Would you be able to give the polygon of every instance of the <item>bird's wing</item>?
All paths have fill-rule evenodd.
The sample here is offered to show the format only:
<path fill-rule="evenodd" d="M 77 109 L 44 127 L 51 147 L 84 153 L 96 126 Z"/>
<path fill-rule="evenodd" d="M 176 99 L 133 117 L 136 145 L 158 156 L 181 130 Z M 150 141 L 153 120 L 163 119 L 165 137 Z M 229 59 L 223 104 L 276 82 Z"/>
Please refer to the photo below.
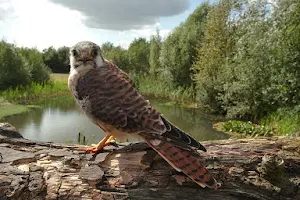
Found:
<path fill-rule="evenodd" d="M 77 98 L 82 104 L 81 106 L 90 117 L 101 122 L 112 126 L 123 132 L 130 133 L 136 133 L 142 136 L 152 148 L 156 151 L 176 169 L 183 172 L 200 185 L 216 188 L 216 181 L 198 160 L 199 155 L 193 150 L 198 149 L 207 150 L 198 142 L 162 117 L 159 112 L 154 109 L 147 100 L 146 101 L 133 85 L 131 80 L 128 75 L 112 64 L 106 63 L 106 65 L 90 71 L 87 74 L 80 78 L 77 84 Z"/>
<path fill-rule="evenodd" d="M 109 67 L 111 67 L 109 68 L 115 72 L 113 73 L 115 73 L 124 78 L 129 84 L 130 85 L 133 87 L 135 87 L 135 85 L 132 79 L 128 76 L 126 72 L 125 72 L 121 69 L 117 67 L 117 66 L 112 63 L 108 61 L 105 61 L 105 64 Z"/>
<path fill-rule="evenodd" d="M 204 147 L 198 142 L 162 117 L 159 112 L 154 109 L 146 99 L 138 92 L 129 76 L 113 64 L 107 62 L 105 66 L 94 69 L 89 72 L 84 76 L 80 78 L 77 84 L 77 98 L 84 108 L 86 113 L 92 118 L 113 126 L 127 133 L 142 133 L 151 134 L 155 137 L 159 136 L 169 138 L 171 142 L 183 148 L 190 148 L 199 149 L 206 151 Z"/>
<path fill-rule="evenodd" d="M 166 127 L 159 114 L 138 92 L 129 76 L 117 67 L 107 62 L 106 65 L 95 69 L 91 70 L 78 80 L 76 88 L 77 94 L 77 99 L 79 99 L 79 103 L 87 114 L 91 118 L 113 126 L 118 129 L 124 132 L 131 133 L 149 132 L 150 133 L 161 134 L 166 131 Z"/>

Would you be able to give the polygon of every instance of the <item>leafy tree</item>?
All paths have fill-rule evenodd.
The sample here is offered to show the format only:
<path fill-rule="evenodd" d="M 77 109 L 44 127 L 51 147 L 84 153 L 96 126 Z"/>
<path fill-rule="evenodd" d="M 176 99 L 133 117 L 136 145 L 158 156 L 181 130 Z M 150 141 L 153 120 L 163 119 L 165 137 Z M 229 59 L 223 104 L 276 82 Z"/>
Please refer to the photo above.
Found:
<path fill-rule="evenodd" d="M 25 85 L 29 83 L 30 81 L 30 74 L 28 70 L 27 71 L 28 67 L 26 64 L 25 60 L 20 56 L 16 50 L 16 47 L 12 44 L 6 43 L 5 41 L 1 41 L 0 44 L 0 90 L 4 90 L 10 87 L 14 88 L 20 85 Z"/>
<path fill-rule="evenodd" d="M 58 72 L 63 73 L 68 73 L 70 69 L 69 52 L 70 48 L 65 46 L 61 47 L 57 49 L 57 54 L 59 66 L 58 67 Z"/>
<path fill-rule="evenodd" d="M 110 48 L 105 47 L 103 48 L 108 50 L 104 51 L 106 50 L 103 50 L 105 58 L 111 61 L 119 67 L 126 71 L 130 70 L 129 69 L 129 58 L 127 56 L 127 51 L 120 47 L 120 46 L 115 47 L 113 46 L 108 47 Z M 112 44 L 111 42 L 110 44 Z"/>
<path fill-rule="evenodd" d="M 300 32 L 300 2 L 295 0 L 276 0 L 274 2 L 272 20 L 273 18 L 273 27 L 272 25 L 270 44 L 272 44 L 272 58 L 271 60 L 273 68 L 272 73 L 272 77 L 273 86 L 276 90 L 277 99 L 279 102 L 279 106 L 283 106 L 299 104 L 300 92 Z"/>
<path fill-rule="evenodd" d="M 44 83 L 44 82 L 49 80 L 50 79 L 49 72 L 50 74 L 50 69 L 44 64 L 42 56 L 42 53 L 40 52 L 36 49 L 24 48 L 20 48 L 19 51 L 20 55 L 24 58 L 29 70 L 31 78 L 31 81 L 39 83 Z"/>
<path fill-rule="evenodd" d="M 299 13 L 300 3 L 294 0 L 274 1 L 271 3 L 267 0 L 258 1 L 244 0 L 233 1 L 229 0 L 222 0 L 209 12 L 204 39 L 199 47 L 198 52 L 197 61 L 194 67 L 196 74 L 199 101 L 211 110 L 226 114 L 228 117 L 257 120 L 280 107 L 297 104 L 300 96 L 299 67 L 300 58 L 299 25 L 300 16 Z"/>
<path fill-rule="evenodd" d="M 222 112 L 222 102 L 219 101 L 219 95 L 223 92 L 222 85 L 223 83 L 218 79 L 221 75 L 221 70 L 226 64 L 229 56 L 230 58 L 231 49 L 230 47 L 232 42 L 231 37 L 231 31 L 228 25 L 228 19 L 230 15 L 231 11 L 232 4 L 231 0 L 221 0 L 218 4 L 214 5 L 208 14 L 207 18 L 207 22 L 205 26 L 205 31 L 203 40 L 200 42 L 197 53 L 197 59 L 193 68 L 196 71 L 195 78 L 197 85 L 198 100 L 202 106 L 207 108 L 210 112 Z"/>
<path fill-rule="evenodd" d="M 249 119 L 257 119 L 264 115 L 274 107 L 274 102 L 271 97 L 273 96 L 271 87 L 272 83 L 270 79 L 271 75 L 272 67 L 270 64 L 271 59 L 270 52 L 272 45 L 269 41 L 270 37 L 266 37 L 271 27 L 271 20 L 269 16 L 270 12 L 267 8 L 267 1 L 262 0 L 262 1 L 247 2 L 242 4 L 244 8 L 242 11 L 236 23 L 238 24 L 235 28 L 235 33 L 233 35 L 237 41 L 235 44 L 234 56 L 230 57 L 230 61 L 224 69 L 224 71 L 232 73 L 230 76 L 223 76 L 222 82 L 227 84 L 223 95 L 219 97 L 223 104 L 223 109 L 226 110 L 228 117 L 235 117 Z"/>
<path fill-rule="evenodd" d="M 156 35 L 152 35 L 150 39 L 150 53 L 149 57 L 150 73 L 152 75 L 157 75 L 160 70 L 161 67 L 160 66 L 159 59 L 160 51 L 162 43 L 162 39 L 159 33 L 159 31 L 157 28 Z"/>
<path fill-rule="evenodd" d="M 114 47 L 113 43 L 109 42 L 106 42 L 101 45 L 101 49 L 103 52 L 105 54 L 111 51 L 112 51 L 112 50 Z"/>
<path fill-rule="evenodd" d="M 57 52 L 55 48 L 53 47 L 49 47 L 48 49 L 44 49 L 43 52 L 43 57 L 44 63 L 53 71 L 51 72 L 58 73 L 60 72 L 59 67 L 59 60 Z"/>
<path fill-rule="evenodd" d="M 129 59 L 130 64 L 130 68 L 129 70 L 135 73 L 142 74 L 148 74 L 149 72 L 150 65 L 149 64 L 149 59 L 150 47 L 149 42 L 147 42 L 145 38 L 137 38 L 139 39 L 134 39 L 130 46 L 129 46 L 127 54 Z"/>
<path fill-rule="evenodd" d="M 69 65 L 69 47 L 67 47 L 63 46 L 65 47 L 61 47 L 56 50 L 54 47 L 49 47 L 48 49 L 44 49 L 43 52 L 43 59 L 45 64 L 55 73 L 68 73 L 70 68 Z"/>
<path fill-rule="evenodd" d="M 183 86 L 190 86 L 192 83 L 192 73 L 191 68 L 195 60 L 196 54 L 196 47 L 203 37 L 206 20 L 207 15 L 210 7 L 207 2 L 201 4 L 188 18 L 186 21 L 173 30 L 163 43 L 161 48 L 160 57 L 160 64 L 165 72 L 163 73 L 169 76 L 170 82 L 174 87 Z"/>

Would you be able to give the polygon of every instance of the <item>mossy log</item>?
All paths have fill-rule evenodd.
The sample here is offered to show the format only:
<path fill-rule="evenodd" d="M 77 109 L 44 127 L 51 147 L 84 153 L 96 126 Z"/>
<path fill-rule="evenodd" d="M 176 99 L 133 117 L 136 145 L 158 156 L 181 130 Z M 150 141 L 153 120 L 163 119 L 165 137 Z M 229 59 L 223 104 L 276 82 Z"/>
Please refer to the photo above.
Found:
<path fill-rule="evenodd" d="M 199 187 L 183 174 L 175 171 L 158 155 L 144 143 L 130 143 L 120 145 L 118 149 L 108 149 L 101 153 L 95 155 L 80 153 L 75 149 L 79 146 L 71 145 L 31 141 L 18 136 L 17 131 L 8 125 L 0 124 L 0 199 L 18 199 L 22 200 L 29 199 L 110 199 L 114 200 L 121 199 L 141 199 L 146 200 L 155 199 L 180 199 L 184 200 L 197 199 L 218 199 L 222 200 L 247 199 L 276 199 L 300 199 L 300 139 L 289 137 L 278 137 L 254 139 L 245 139 L 202 142 L 207 149 L 207 153 L 201 152 L 202 159 L 219 183 L 220 187 L 216 190 Z"/>

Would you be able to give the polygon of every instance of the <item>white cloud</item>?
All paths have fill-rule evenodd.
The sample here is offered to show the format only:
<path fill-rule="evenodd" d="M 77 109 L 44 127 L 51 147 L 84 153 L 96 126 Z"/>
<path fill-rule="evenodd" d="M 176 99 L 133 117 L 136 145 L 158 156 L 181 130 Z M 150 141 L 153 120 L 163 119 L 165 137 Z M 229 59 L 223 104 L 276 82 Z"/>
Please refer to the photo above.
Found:
<path fill-rule="evenodd" d="M 36 47 L 41 50 L 50 46 L 58 47 L 65 46 L 71 46 L 79 41 L 86 40 L 92 41 L 100 45 L 102 43 L 108 41 L 112 42 L 116 45 L 120 45 L 126 49 L 134 38 L 143 37 L 149 38 L 151 35 L 156 33 L 156 27 L 161 28 L 160 32 L 163 37 L 171 30 L 162 28 L 158 21 L 151 25 L 146 25 L 142 28 L 138 30 L 114 31 L 91 28 L 87 27 L 83 22 L 84 18 L 83 14 L 78 11 L 72 10 L 66 7 L 53 3 L 49 0 L 0 0 L 0 39 L 4 38 L 9 42 L 15 43 L 19 46 Z"/>
<path fill-rule="evenodd" d="M 16 41 L 17 44 L 24 46 L 35 46 L 44 48 L 51 45 L 56 46 L 61 46 L 62 44 L 71 45 L 79 40 L 88 38 L 83 38 L 84 35 L 88 36 L 87 29 L 81 22 L 82 15 L 76 11 L 72 11 L 61 6 L 58 6 L 45 0 L 11 0 L 11 4 L 14 10 L 16 17 L 2 24 L 5 30 L 4 37 L 11 41 Z"/>
<path fill-rule="evenodd" d="M 51 1 L 80 12 L 86 17 L 82 20 L 87 27 L 95 28 L 113 30 L 122 30 L 120 31 L 135 29 L 141 29 L 148 28 L 145 26 L 150 26 L 154 25 L 158 22 L 160 17 L 164 17 L 177 15 L 187 10 L 189 6 L 189 0 L 120 0 L 90 0 L 86 1 L 82 0 L 49 0 Z"/>

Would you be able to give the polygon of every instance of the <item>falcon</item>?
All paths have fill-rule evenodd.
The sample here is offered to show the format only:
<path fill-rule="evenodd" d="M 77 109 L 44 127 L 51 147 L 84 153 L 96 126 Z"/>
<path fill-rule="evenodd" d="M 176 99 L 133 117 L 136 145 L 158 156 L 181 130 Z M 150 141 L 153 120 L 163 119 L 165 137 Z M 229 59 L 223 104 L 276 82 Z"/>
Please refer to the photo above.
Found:
<path fill-rule="evenodd" d="M 92 153 L 98 152 L 111 143 L 115 138 L 121 139 L 130 135 L 143 138 L 147 143 L 151 147 L 172 166 L 176 170 L 185 174 L 201 187 L 217 188 L 217 182 L 202 163 L 200 161 L 200 156 L 197 150 L 206 151 L 205 147 L 186 133 L 181 130 L 166 119 L 140 94 L 131 78 L 123 71 L 115 65 L 104 58 L 100 48 L 97 44 L 87 41 L 83 41 L 74 45 L 70 50 L 70 74 L 68 80 L 68 86 L 78 105 L 93 123 L 100 127 L 107 134 L 96 146 L 87 148 L 79 149 Z"/>

